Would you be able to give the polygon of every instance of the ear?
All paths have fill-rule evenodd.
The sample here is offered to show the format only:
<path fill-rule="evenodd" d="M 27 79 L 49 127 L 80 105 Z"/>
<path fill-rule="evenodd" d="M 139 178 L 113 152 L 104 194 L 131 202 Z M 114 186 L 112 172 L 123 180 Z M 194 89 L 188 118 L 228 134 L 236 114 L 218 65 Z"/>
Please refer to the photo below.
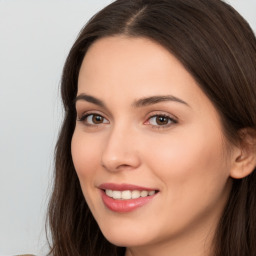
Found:
<path fill-rule="evenodd" d="M 250 128 L 246 128 L 239 131 L 240 137 L 240 144 L 234 151 L 234 158 L 233 165 L 230 172 L 230 176 L 235 179 L 240 179 L 245 177 L 251 174 L 254 170 L 256 166 L 256 130 Z"/>

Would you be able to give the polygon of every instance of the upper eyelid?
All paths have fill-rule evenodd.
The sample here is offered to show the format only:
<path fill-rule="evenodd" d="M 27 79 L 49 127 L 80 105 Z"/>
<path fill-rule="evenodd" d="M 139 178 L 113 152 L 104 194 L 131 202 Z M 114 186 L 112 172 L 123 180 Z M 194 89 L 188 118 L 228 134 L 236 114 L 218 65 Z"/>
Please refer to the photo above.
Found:
<path fill-rule="evenodd" d="M 76 110 L 77 116 L 83 116 L 87 114 L 96 114 L 100 115 L 105 118 L 109 120 L 114 118 L 112 116 L 107 110 L 103 109 L 102 110 L 100 106 L 99 109 L 95 108 L 86 108 L 82 106 L 81 107 L 77 107 L 77 104 L 75 110 Z"/>
<path fill-rule="evenodd" d="M 77 114 L 77 116 L 83 117 L 83 116 L 87 115 L 91 115 L 95 114 L 93 115 L 98 115 L 103 117 L 107 119 L 108 119 L 105 114 L 100 111 L 96 110 L 82 111 L 76 110 Z"/>
<path fill-rule="evenodd" d="M 89 113 L 86 112 L 82 114 L 81 117 L 85 117 L 86 116 L 87 117 L 93 115 L 100 116 L 105 119 L 108 119 L 104 117 L 104 115 L 94 112 L 90 113 Z"/>
<path fill-rule="evenodd" d="M 161 110 L 159 111 L 152 111 L 149 113 L 148 113 L 146 118 L 147 120 L 152 117 L 157 116 L 162 116 L 169 117 L 171 119 L 178 121 L 178 117 L 165 111 L 161 111 Z"/>
<path fill-rule="evenodd" d="M 168 115 L 158 114 L 157 114 L 150 116 L 147 120 L 151 119 L 151 118 L 160 116 L 168 118 L 171 120 L 176 121 L 176 119 Z"/>
<path fill-rule="evenodd" d="M 91 112 L 86 112 L 82 114 L 80 118 L 79 117 L 77 118 L 81 119 L 85 117 L 88 117 L 92 115 L 100 116 L 105 119 L 109 121 L 110 120 L 103 115 L 95 112 L 89 113 Z"/>
<path fill-rule="evenodd" d="M 149 122 L 150 119 L 158 116 L 162 116 L 168 118 L 171 122 L 171 123 L 163 125 L 154 125 L 150 124 L 150 125 L 155 126 L 163 127 L 163 128 L 167 126 L 171 126 L 169 125 L 178 123 L 178 120 L 175 119 L 167 115 L 161 115 L 157 114 L 159 115 L 154 115 L 150 117 L 145 121 L 148 122 Z"/>

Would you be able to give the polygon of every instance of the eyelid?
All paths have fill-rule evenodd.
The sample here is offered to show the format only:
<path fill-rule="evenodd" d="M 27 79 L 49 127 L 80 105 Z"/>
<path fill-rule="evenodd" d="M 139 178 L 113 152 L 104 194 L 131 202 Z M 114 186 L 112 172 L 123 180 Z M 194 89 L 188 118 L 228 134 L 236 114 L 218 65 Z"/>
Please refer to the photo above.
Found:
<path fill-rule="evenodd" d="M 89 102 L 83 101 L 77 101 L 75 107 L 75 111 L 76 109 L 77 116 L 81 116 L 85 114 L 86 113 L 95 113 L 100 115 L 104 117 L 109 117 L 106 119 L 113 119 L 111 112 L 106 108 L 104 107 L 99 106 L 95 106 L 95 104 Z"/>
<path fill-rule="evenodd" d="M 109 120 L 101 113 L 96 112 L 98 111 L 87 111 L 89 112 L 84 112 L 81 116 L 80 118 L 78 115 L 77 120 L 78 121 L 82 122 L 85 124 L 83 125 L 90 126 L 98 126 L 103 124 L 107 124 L 105 122 L 97 124 L 95 124 L 97 123 L 93 124 L 86 122 L 86 119 L 90 116 L 99 116 L 108 121 L 106 122 L 109 123 Z"/>
<path fill-rule="evenodd" d="M 87 110 L 82 110 L 84 109 L 78 110 L 78 109 L 76 110 L 77 114 L 77 120 L 78 120 L 86 116 L 87 114 L 87 116 L 92 114 L 93 115 L 98 115 L 103 117 L 107 119 L 109 119 L 104 116 L 106 116 L 105 113 L 104 113 L 101 111 L 99 111 L 95 109 Z"/>
<path fill-rule="evenodd" d="M 148 117 L 147 117 L 145 122 L 143 123 L 149 125 L 153 128 L 161 129 L 168 128 L 171 126 L 172 126 L 178 123 L 178 118 L 168 113 L 164 112 L 157 112 L 153 113 L 150 113 Z M 149 123 L 149 121 L 150 119 L 155 117 L 159 117 L 160 116 L 165 117 L 169 119 L 172 122 L 164 125 L 153 125 Z"/>

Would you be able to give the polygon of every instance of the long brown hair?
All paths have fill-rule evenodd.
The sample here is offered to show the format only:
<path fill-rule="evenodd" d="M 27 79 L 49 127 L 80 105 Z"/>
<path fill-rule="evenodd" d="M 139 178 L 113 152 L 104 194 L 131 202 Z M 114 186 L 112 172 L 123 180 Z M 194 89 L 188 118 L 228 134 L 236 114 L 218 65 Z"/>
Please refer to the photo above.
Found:
<path fill-rule="evenodd" d="M 118 35 L 125 35 L 129 37 L 145 37 L 157 42 L 167 49 L 180 60 L 184 66 L 196 80 L 199 86 L 213 103 L 221 117 L 224 132 L 229 142 L 236 143 L 239 139 L 239 129 L 248 128 L 256 129 L 256 41 L 255 36 L 246 21 L 229 5 L 219 0 L 118 0 L 105 8 L 93 17 L 81 31 L 68 56 L 64 67 L 61 88 L 61 93 L 65 112 L 65 116 L 56 147 L 55 164 L 55 183 L 49 207 L 48 218 L 51 231 L 52 242 L 50 255 L 57 256 L 119 256 L 124 255 L 125 249 L 111 244 L 103 236 L 84 199 L 71 157 L 71 142 L 76 120 L 76 114 L 74 102 L 77 92 L 77 85 L 79 70 L 83 59 L 90 45 L 97 40 L 104 37 Z M 233 180 L 232 190 L 218 227 L 215 240 L 215 256 L 254 256 L 256 251 L 256 171 L 241 180 Z"/>

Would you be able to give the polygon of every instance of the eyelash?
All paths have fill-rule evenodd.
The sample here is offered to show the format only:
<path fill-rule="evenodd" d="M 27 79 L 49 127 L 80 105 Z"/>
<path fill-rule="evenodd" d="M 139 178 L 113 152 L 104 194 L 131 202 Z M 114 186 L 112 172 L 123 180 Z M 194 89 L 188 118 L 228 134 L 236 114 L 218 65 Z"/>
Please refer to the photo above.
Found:
<path fill-rule="evenodd" d="M 163 129 L 168 128 L 173 125 L 177 123 L 178 123 L 178 121 L 172 117 L 166 114 L 160 113 L 159 114 L 155 114 L 150 116 L 145 123 L 149 123 L 149 121 L 150 119 L 159 117 L 163 118 L 167 118 L 168 122 L 167 124 L 161 125 L 155 125 L 149 124 L 152 128 L 157 129 Z"/>
<path fill-rule="evenodd" d="M 85 120 L 90 116 L 92 116 L 92 118 L 95 117 L 100 117 L 106 120 L 108 120 L 101 115 L 96 113 L 88 113 L 84 115 L 80 118 L 78 118 L 78 121 L 83 122 L 86 126 L 91 127 L 95 127 L 99 125 L 103 124 L 105 123 L 93 124 L 87 123 L 89 122 Z"/>
<path fill-rule="evenodd" d="M 149 117 L 146 122 L 143 123 L 146 124 L 148 123 L 152 128 L 157 129 L 162 129 L 167 128 L 179 122 L 175 119 L 166 114 L 160 113 L 159 114 L 155 114 L 150 116 Z M 88 113 L 79 118 L 78 117 L 78 121 L 83 122 L 86 126 L 91 127 L 97 127 L 102 124 L 104 124 L 104 121 L 103 123 L 95 124 L 87 123 L 89 122 L 85 120 L 89 117 L 92 116 L 92 118 L 95 117 L 99 117 L 104 119 L 102 120 L 108 120 L 102 116 L 102 115 L 95 113 Z M 153 118 L 157 118 L 158 117 L 167 118 L 168 120 L 168 124 L 160 125 L 153 125 L 149 123 L 149 120 Z M 106 122 L 110 123 L 108 121 Z"/>

